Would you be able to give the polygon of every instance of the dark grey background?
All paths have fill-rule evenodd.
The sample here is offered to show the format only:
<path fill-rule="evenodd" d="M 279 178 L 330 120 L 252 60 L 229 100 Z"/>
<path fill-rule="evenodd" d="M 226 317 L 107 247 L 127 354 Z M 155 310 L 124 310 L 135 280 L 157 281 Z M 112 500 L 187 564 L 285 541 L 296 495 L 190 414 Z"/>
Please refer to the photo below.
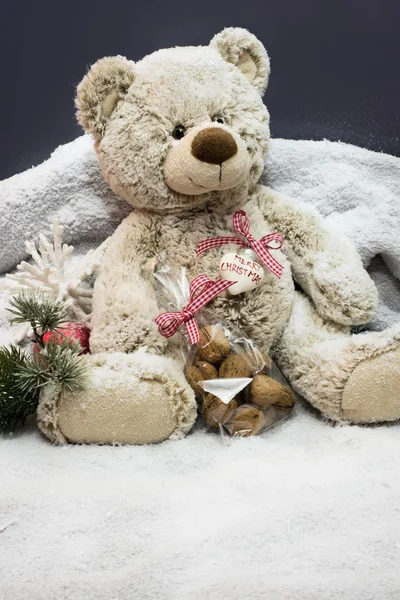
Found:
<path fill-rule="evenodd" d="M 74 88 L 84 74 L 88 65 L 103 56 L 121 54 L 136 60 L 160 47 L 206 44 L 212 36 L 226 26 L 244 26 L 257 35 L 264 43 L 272 59 L 272 75 L 265 99 L 271 113 L 272 134 L 276 137 L 340 140 L 400 156 L 400 0 L 197 0 L 152 0 L 137 2 L 130 0 L 70 0 L 66 2 L 37 0 L 8 1 L 1 4 L 0 23 L 1 89 L 0 100 L 0 179 L 42 162 L 57 145 L 73 140 L 81 132 L 75 122 L 73 102 Z"/>

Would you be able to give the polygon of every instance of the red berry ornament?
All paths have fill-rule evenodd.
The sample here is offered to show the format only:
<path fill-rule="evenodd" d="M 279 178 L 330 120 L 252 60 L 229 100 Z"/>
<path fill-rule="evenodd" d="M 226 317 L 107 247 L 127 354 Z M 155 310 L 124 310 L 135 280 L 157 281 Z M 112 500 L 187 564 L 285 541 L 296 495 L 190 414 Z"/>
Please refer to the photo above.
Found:
<path fill-rule="evenodd" d="M 60 328 L 52 332 L 46 332 L 43 337 L 43 343 L 45 344 L 54 339 L 57 343 L 61 343 L 65 339 L 77 340 L 80 344 L 83 350 L 80 354 L 85 354 L 90 352 L 89 346 L 90 330 L 85 324 L 74 322 L 67 322 Z M 34 351 L 40 351 L 40 349 L 35 343 Z"/>

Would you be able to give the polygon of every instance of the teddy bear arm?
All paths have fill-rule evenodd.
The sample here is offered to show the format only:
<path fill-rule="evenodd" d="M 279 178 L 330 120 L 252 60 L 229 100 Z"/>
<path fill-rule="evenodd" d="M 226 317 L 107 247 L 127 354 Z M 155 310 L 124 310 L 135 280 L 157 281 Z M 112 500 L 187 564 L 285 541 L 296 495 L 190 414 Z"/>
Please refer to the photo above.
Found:
<path fill-rule="evenodd" d="M 103 352 L 126 352 L 130 353 L 142 347 L 146 347 L 149 353 L 162 354 L 166 345 L 166 340 L 159 334 L 154 320 L 159 312 L 154 287 L 140 272 L 140 243 L 136 243 L 132 229 L 123 224 L 116 231 L 111 239 L 104 258 L 103 264 L 94 287 L 91 340 L 91 349 L 92 353 Z"/>
<path fill-rule="evenodd" d="M 383 331 L 371 331 L 352 335 L 349 327 L 341 326 L 323 318 L 317 313 L 315 305 L 303 294 L 296 291 L 292 310 L 287 326 L 274 349 L 274 357 L 283 373 L 295 390 L 322 412 L 326 418 L 342 422 L 365 423 L 398 420 L 400 416 L 400 328 L 398 324 Z"/>
<path fill-rule="evenodd" d="M 103 273 L 96 282 L 93 304 L 91 340 L 91 349 L 92 353 L 103 352 L 133 352 L 141 347 L 146 347 L 150 353 L 162 354 L 165 346 L 165 339 L 158 333 L 154 320 L 158 313 L 157 305 L 153 292 L 148 284 L 139 277 L 131 276 L 128 281 L 119 280 L 117 270 L 111 277 Z"/>
<path fill-rule="evenodd" d="M 266 221 L 273 231 L 277 231 L 283 235 L 284 239 L 283 251 L 289 258 L 294 279 L 311 298 L 315 304 L 317 312 L 323 317 L 342 325 L 354 325 L 369 322 L 376 308 L 378 300 L 376 287 L 366 271 L 355 248 L 341 233 L 325 222 L 321 218 L 313 209 L 299 202 L 279 194 L 264 186 L 258 193 L 259 207 Z"/>

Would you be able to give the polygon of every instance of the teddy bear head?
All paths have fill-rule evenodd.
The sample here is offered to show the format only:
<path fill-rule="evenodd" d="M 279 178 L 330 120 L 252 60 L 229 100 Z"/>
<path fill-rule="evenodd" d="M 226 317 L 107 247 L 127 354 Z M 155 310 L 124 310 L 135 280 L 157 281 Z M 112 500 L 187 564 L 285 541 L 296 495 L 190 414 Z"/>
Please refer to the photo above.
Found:
<path fill-rule="evenodd" d="M 208 47 L 180 47 L 157 51 L 135 63 L 120 56 L 103 58 L 93 65 L 78 87 L 76 101 L 78 119 L 83 128 L 94 137 L 96 150 L 104 176 L 114 192 L 128 201 L 133 207 L 160 213 L 177 213 L 206 208 L 224 210 L 238 206 L 247 199 L 249 189 L 256 184 L 262 172 L 269 141 L 269 114 L 262 101 L 269 74 L 269 58 L 261 42 L 252 34 L 242 28 L 228 28 L 215 36 Z"/>

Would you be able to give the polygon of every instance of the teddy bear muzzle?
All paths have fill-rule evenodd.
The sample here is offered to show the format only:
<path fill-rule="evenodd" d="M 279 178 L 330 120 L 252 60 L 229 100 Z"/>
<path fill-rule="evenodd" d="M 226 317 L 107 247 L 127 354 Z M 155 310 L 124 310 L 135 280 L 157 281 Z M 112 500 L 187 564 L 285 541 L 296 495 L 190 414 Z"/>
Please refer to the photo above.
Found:
<path fill-rule="evenodd" d="M 191 130 L 170 148 L 164 162 L 164 178 L 167 185 L 173 190 L 181 194 L 190 195 L 196 195 L 205 194 L 212 191 L 221 191 L 231 189 L 243 184 L 249 176 L 250 168 L 250 159 L 245 142 L 236 132 L 226 127 L 212 126 L 199 126 Z"/>
<path fill-rule="evenodd" d="M 206 163 L 219 165 L 233 157 L 237 153 L 238 149 L 237 145 L 232 135 L 227 131 L 221 128 L 211 127 L 201 130 L 194 138 L 191 145 L 191 151 L 194 157 L 201 161 Z"/>

